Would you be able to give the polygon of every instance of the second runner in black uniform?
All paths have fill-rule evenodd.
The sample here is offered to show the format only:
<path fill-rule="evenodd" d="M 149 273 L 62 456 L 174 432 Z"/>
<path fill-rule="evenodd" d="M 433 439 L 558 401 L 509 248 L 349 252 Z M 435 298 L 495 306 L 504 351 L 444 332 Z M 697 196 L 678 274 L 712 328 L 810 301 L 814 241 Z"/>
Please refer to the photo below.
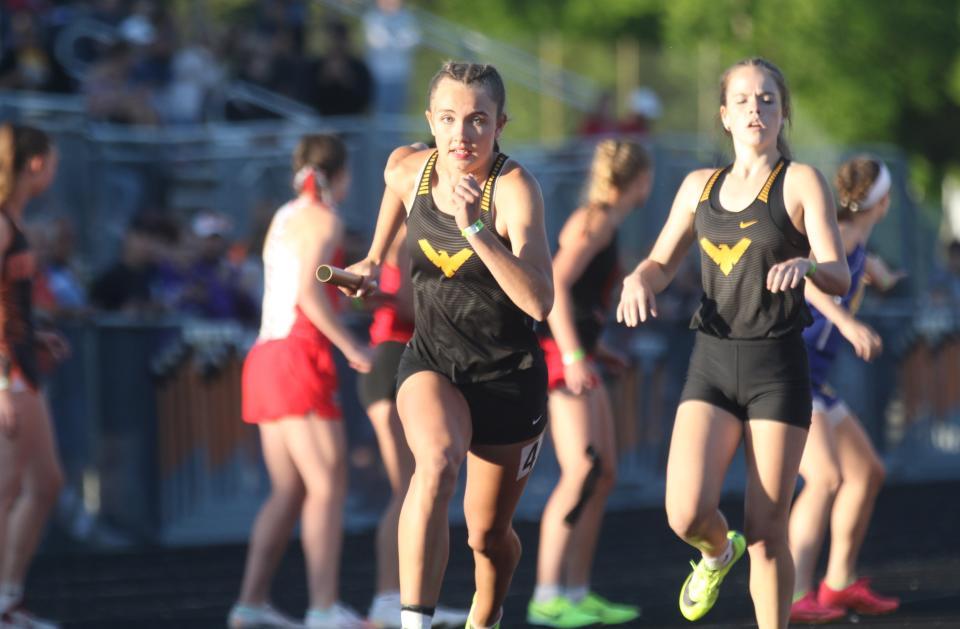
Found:
<path fill-rule="evenodd" d="M 670 528 L 703 555 L 680 589 L 679 606 L 684 617 L 697 621 L 713 607 L 722 581 L 736 561 L 749 549 L 751 595 L 760 629 L 781 629 L 787 627 L 794 577 L 787 539 L 787 520 L 809 423 L 810 401 L 807 359 L 800 329 L 810 320 L 803 294 L 805 277 L 827 293 L 843 295 L 850 281 L 829 190 L 823 177 L 813 167 L 789 161 L 789 149 L 781 134 L 791 114 L 789 93 L 782 73 L 769 61 L 753 58 L 734 65 L 721 78 L 720 118 L 733 143 L 735 160 L 727 169 L 694 171 L 683 181 L 666 224 L 648 258 L 625 280 L 617 317 L 632 326 L 656 314 L 655 294 L 666 287 L 691 244 L 700 250 L 704 296 L 692 324 L 698 333 L 674 427 L 667 466 L 666 505 Z M 730 530 L 718 507 L 725 474 L 741 441 L 744 445 L 746 470 L 744 534 Z"/>

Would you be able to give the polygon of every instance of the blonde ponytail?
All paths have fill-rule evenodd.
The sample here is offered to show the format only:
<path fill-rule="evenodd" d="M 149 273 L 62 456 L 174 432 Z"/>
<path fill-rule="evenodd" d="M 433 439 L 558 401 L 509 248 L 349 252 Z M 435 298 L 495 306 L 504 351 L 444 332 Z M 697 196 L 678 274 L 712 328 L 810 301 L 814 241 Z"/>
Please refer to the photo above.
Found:
<path fill-rule="evenodd" d="M 590 175 L 586 195 L 586 204 L 591 207 L 605 207 L 612 193 L 622 191 L 640 174 L 649 170 L 651 162 L 647 151 L 636 142 L 611 138 L 602 140 L 597 144 L 590 170 Z"/>

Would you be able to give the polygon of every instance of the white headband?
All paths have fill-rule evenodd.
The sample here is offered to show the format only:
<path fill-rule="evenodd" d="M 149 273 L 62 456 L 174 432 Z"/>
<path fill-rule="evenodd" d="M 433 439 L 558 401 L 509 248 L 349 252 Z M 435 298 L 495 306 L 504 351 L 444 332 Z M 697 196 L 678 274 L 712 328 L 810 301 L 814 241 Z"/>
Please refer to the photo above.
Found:
<path fill-rule="evenodd" d="M 850 211 L 855 212 L 873 207 L 889 192 L 892 183 L 890 171 L 883 162 L 878 162 L 880 169 L 876 179 L 861 202 L 851 202 L 849 206 Z"/>

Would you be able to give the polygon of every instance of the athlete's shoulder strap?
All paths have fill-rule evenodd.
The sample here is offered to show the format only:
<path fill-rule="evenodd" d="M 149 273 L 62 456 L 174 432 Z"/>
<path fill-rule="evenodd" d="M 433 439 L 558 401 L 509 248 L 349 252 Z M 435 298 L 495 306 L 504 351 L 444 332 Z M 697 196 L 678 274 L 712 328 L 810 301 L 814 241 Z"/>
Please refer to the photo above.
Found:
<path fill-rule="evenodd" d="M 503 168 L 506 162 L 509 158 L 506 154 L 500 153 L 495 160 L 489 175 L 486 180 L 482 193 L 480 211 L 489 211 L 491 207 L 497 179 Z"/>
<path fill-rule="evenodd" d="M 699 204 L 708 201 L 712 190 L 718 178 L 727 169 L 725 167 L 715 170 L 708 180 L 699 199 Z"/>
<path fill-rule="evenodd" d="M 784 170 L 788 162 L 785 158 L 781 158 L 768 177 L 758 196 L 758 200 L 764 203 L 768 203 L 769 195 L 772 187 L 777 178 Z"/>
<path fill-rule="evenodd" d="M 782 158 L 772 172 L 763 188 L 758 196 L 758 200 L 766 204 L 772 220 L 790 244 L 798 249 L 805 250 L 810 246 L 807 237 L 794 226 L 790 218 L 783 200 L 783 191 L 786 168 L 790 161 Z M 773 191 L 773 200 L 769 199 Z"/>
<path fill-rule="evenodd" d="M 408 217 L 419 197 L 429 195 L 432 174 L 438 154 L 435 150 L 424 162 L 417 177 L 413 190 L 413 195 L 409 199 L 409 203 L 406 204 L 406 211 Z"/>
<path fill-rule="evenodd" d="M 434 151 L 424 163 L 417 181 L 416 197 L 430 194 L 430 185 L 433 171 L 438 155 L 438 151 Z"/>

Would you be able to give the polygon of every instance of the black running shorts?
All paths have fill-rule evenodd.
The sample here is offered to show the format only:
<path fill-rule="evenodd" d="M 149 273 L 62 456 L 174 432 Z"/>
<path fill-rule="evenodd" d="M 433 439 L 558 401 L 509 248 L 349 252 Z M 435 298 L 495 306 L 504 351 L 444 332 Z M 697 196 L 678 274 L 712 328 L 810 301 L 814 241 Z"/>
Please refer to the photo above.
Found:
<path fill-rule="evenodd" d="M 809 428 L 812 407 L 809 368 L 806 348 L 800 333 L 774 339 L 736 340 L 719 338 L 698 331 L 689 365 L 686 382 L 681 395 L 681 401 L 694 400 L 704 401 L 729 412 L 744 421 L 751 419 L 769 419 L 804 428 Z"/>
<path fill-rule="evenodd" d="M 384 341 L 376 346 L 371 371 L 358 377 L 358 397 L 364 409 L 381 400 L 394 401 L 396 396 L 397 373 L 401 357 L 405 348 L 405 343 L 394 341 Z"/>
<path fill-rule="evenodd" d="M 472 445 L 503 445 L 526 442 L 540 435 L 547 424 L 547 371 L 542 353 L 537 351 L 531 368 L 517 370 L 493 380 L 477 382 L 453 383 L 465 399 L 470 412 L 473 431 Z M 397 376 L 397 391 L 409 376 L 421 371 L 437 371 L 420 358 L 408 346 L 402 357 Z"/>

